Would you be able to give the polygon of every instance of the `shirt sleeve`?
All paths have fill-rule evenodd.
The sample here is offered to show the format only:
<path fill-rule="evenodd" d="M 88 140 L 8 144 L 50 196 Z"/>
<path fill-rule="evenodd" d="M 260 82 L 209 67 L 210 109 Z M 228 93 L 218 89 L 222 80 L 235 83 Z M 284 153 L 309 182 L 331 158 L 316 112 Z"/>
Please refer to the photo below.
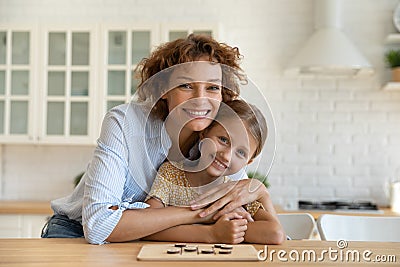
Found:
<path fill-rule="evenodd" d="M 159 169 L 156 177 L 149 193 L 146 199 L 147 200 L 153 197 L 157 199 L 162 202 L 164 206 L 168 206 L 170 202 L 171 182 L 167 179 L 169 174 L 168 167 L 167 167 L 169 163 L 163 163 Z"/>
<path fill-rule="evenodd" d="M 86 173 L 87 177 L 84 192 L 82 212 L 82 223 L 86 240 L 90 243 L 95 244 L 103 244 L 120 220 L 123 211 L 129 207 L 129 200 L 122 200 L 128 170 L 126 142 L 124 142 L 124 131 L 125 114 L 123 110 L 115 109 L 105 115 L 103 122 L 101 133 L 91 162 Z M 110 209 L 111 206 L 118 206 L 117 210 Z"/>

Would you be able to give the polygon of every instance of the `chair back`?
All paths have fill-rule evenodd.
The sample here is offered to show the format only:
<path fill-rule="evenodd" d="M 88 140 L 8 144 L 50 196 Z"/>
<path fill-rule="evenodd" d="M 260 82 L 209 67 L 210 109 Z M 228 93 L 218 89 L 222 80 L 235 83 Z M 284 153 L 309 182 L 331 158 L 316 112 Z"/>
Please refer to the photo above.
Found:
<path fill-rule="evenodd" d="M 286 233 L 286 235 L 292 239 L 298 239 L 296 240 L 305 239 L 310 239 L 314 231 L 316 231 L 316 226 L 314 218 L 308 213 L 281 213 L 283 214 L 278 214 L 278 218 Z"/>
<path fill-rule="evenodd" d="M 319 217 L 317 221 L 317 226 L 322 240 L 337 241 L 337 240 L 356 241 L 400 242 L 400 217 L 369 216 L 356 216 L 340 215 L 324 214 Z"/>

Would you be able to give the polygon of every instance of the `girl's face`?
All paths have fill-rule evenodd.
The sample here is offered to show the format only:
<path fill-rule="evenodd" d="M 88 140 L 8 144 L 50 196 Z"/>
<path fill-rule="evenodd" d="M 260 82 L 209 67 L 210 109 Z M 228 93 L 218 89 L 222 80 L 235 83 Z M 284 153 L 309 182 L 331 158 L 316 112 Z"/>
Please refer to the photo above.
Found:
<path fill-rule="evenodd" d="M 239 119 L 232 119 L 223 124 L 227 126 L 225 129 L 219 122 L 206 131 L 203 137 L 203 143 L 201 147 L 201 156 L 199 166 L 207 166 L 206 170 L 209 175 L 213 177 L 219 177 L 223 175 L 230 175 L 237 172 L 252 161 L 252 156 L 256 150 L 258 143 L 246 128 L 244 123 Z"/>
<path fill-rule="evenodd" d="M 222 97 L 222 71 L 220 65 L 208 61 L 208 57 L 200 57 L 198 62 L 187 63 L 176 67 L 173 71 L 170 78 L 170 87 L 173 88 L 161 97 L 166 100 L 168 104 L 169 114 L 169 119 L 172 119 L 180 128 L 192 131 L 200 131 L 205 129 L 210 124 L 217 113 Z"/>

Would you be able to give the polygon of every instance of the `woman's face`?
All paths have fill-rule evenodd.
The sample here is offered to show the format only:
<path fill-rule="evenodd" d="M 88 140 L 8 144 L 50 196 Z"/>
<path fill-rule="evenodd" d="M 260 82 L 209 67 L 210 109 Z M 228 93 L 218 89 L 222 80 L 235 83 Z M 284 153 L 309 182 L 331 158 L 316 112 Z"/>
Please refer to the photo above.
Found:
<path fill-rule="evenodd" d="M 220 65 L 208 61 L 208 57 L 201 57 L 197 61 L 180 65 L 174 69 L 170 77 L 170 90 L 161 97 L 167 101 L 169 112 L 169 119 L 172 119 L 180 128 L 192 131 L 200 131 L 206 128 L 217 114 L 222 97 L 222 71 Z"/>

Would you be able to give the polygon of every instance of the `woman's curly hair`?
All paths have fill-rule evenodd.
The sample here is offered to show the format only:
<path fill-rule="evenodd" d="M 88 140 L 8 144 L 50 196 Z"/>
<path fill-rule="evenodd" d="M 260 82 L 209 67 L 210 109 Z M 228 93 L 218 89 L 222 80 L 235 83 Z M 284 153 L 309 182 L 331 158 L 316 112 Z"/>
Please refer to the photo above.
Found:
<path fill-rule="evenodd" d="M 219 63 L 223 68 L 222 85 L 223 83 L 222 96 L 224 102 L 235 99 L 240 94 L 239 82 L 247 82 L 246 77 L 239 65 L 242 56 L 237 47 L 232 47 L 224 43 L 219 43 L 210 36 L 202 34 L 190 34 L 188 37 L 165 43 L 159 46 L 148 58 L 144 58 L 139 64 L 136 70 L 140 77 L 140 81 L 137 93 L 138 101 L 145 101 L 156 97 L 156 103 L 152 110 L 152 114 L 164 120 L 168 115 L 168 107 L 166 101 L 160 98 L 161 94 L 167 89 L 165 83 L 151 83 L 151 85 L 145 86 L 145 83 L 154 75 L 175 65 L 195 61 L 204 56 L 208 56 L 209 61 Z"/>

